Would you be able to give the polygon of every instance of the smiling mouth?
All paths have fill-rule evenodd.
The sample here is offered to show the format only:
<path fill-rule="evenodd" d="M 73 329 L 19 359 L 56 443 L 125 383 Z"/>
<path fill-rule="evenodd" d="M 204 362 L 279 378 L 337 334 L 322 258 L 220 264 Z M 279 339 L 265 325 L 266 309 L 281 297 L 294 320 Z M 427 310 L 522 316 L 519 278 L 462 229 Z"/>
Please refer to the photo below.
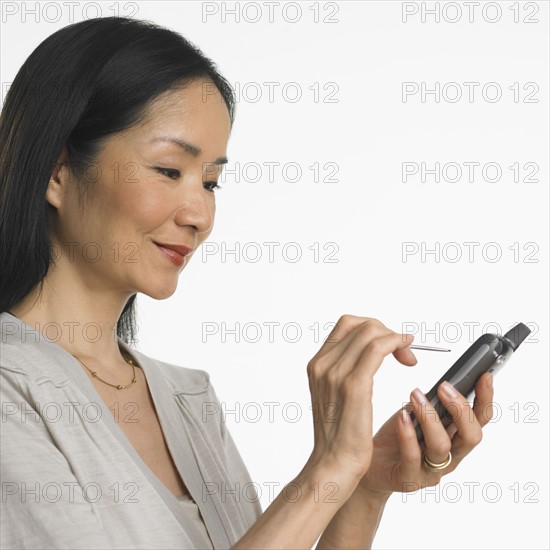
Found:
<path fill-rule="evenodd" d="M 163 255 L 175 265 L 178 266 L 182 266 L 185 262 L 188 256 L 184 256 L 175 251 L 165 247 L 155 242 L 156 247 L 163 253 Z"/>

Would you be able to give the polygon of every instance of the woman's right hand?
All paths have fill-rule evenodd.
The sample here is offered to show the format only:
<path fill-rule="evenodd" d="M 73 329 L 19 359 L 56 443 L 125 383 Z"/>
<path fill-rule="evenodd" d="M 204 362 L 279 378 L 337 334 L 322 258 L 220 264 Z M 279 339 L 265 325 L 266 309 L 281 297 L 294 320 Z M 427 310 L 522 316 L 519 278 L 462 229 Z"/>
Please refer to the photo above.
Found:
<path fill-rule="evenodd" d="M 370 466 L 373 452 L 372 411 L 373 379 L 385 356 L 391 353 L 402 364 L 412 366 L 416 364 L 416 358 L 408 348 L 415 337 L 392 331 L 377 319 L 343 314 L 321 348 L 309 362 L 307 367 L 314 419 L 314 447 L 307 464 L 325 466 L 349 476 L 356 481 L 362 478 Z"/>
<path fill-rule="evenodd" d="M 374 318 L 343 315 L 320 349 L 307 365 L 314 420 L 314 448 L 305 465 L 293 481 L 286 486 L 249 530 L 232 548 L 238 549 L 277 548 L 310 548 L 319 539 L 319 548 L 365 548 L 370 546 L 383 509 L 383 503 L 358 487 L 371 463 L 373 451 L 372 418 L 372 405 L 373 377 L 386 355 L 392 353 L 400 363 L 412 366 L 417 360 L 408 348 L 414 337 L 394 332 Z"/>

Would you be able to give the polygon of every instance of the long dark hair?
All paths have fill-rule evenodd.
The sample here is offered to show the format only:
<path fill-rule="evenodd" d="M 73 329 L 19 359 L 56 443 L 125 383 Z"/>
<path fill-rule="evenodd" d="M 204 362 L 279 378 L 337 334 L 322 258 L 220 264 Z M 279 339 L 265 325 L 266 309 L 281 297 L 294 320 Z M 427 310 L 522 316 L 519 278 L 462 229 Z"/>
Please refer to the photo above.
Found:
<path fill-rule="evenodd" d="M 0 312 L 4 312 L 23 299 L 39 284 L 42 293 L 44 279 L 53 260 L 52 248 L 48 232 L 46 190 L 54 167 L 64 146 L 66 146 L 70 167 L 76 178 L 79 197 L 86 193 L 85 172 L 94 163 L 104 137 L 129 128 L 141 120 L 149 103 L 162 93 L 201 77 L 210 78 L 220 92 L 227 106 L 232 124 L 234 119 L 235 97 L 230 85 L 218 71 L 215 64 L 195 46 L 179 34 L 148 21 L 119 17 L 106 17 L 86 20 L 66 26 L 45 39 L 29 56 L 18 72 L 7 94 L 0 118 Z M 129 345 L 135 342 L 136 326 L 135 293 L 127 301 L 117 324 L 117 335 Z"/>

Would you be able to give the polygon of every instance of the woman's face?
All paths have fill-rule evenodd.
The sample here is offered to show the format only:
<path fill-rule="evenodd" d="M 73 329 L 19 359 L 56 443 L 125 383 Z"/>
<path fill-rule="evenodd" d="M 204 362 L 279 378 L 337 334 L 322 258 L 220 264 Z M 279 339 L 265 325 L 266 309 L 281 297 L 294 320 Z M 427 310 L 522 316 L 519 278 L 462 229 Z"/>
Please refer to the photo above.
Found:
<path fill-rule="evenodd" d="M 177 265 L 170 260 L 154 242 L 181 245 L 196 250 L 209 235 L 213 227 L 216 206 L 214 186 L 222 171 L 231 128 L 229 113 L 220 93 L 210 80 L 195 80 L 183 89 L 171 90 L 152 104 L 145 122 L 128 130 L 110 137 L 88 177 L 97 172 L 85 204 L 83 220 L 79 213 L 76 182 L 71 180 L 66 166 L 61 168 L 57 178 L 65 185 L 50 185 L 47 194 L 48 202 L 54 206 L 50 220 L 51 237 L 58 246 L 56 266 L 62 265 L 61 273 L 73 277 L 75 267 L 86 284 L 94 291 L 102 287 L 121 292 L 125 297 L 138 291 L 159 300 L 170 296 L 175 291 L 179 274 L 189 261 L 190 255 L 185 258 L 183 265 Z M 186 148 L 166 140 L 171 138 L 190 144 Z"/>

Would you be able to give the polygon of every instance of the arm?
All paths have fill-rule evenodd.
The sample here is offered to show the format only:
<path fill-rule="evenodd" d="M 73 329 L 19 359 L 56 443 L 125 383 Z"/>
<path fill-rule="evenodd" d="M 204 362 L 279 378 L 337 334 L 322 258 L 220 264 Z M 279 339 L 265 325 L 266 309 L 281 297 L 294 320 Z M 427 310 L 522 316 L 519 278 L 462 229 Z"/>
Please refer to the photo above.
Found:
<path fill-rule="evenodd" d="M 372 407 L 373 377 L 387 354 L 397 352 L 411 343 L 410 336 L 394 333 L 377 320 L 346 315 L 341 318 L 321 349 L 308 364 L 308 376 L 312 402 L 315 445 L 309 460 L 294 481 L 293 499 L 284 489 L 265 512 L 232 548 L 236 549 L 253 548 L 311 548 L 321 534 L 320 547 L 346 547 L 357 544 L 363 546 L 371 543 L 383 509 L 382 502 L 369 498 L 372 493 L 357 487 L 369 467 L 372 457 Z M 404 350 L 395 357 L 404 364 L 411 364 L 411 353 Z"/>
<path fill-rule="evenodd" d="M 360 478 L 344 468 L 329 466 L 323 458 L 312 454 L 297 476 L 282 490 L 263 513 L 258 499 L 239 499 L 240 510 L 245 520 L 246 528 L 238 532 L 230 549 L 238 550 L 248 548 L 260 549 L 268 548 L 287 549 L 304 548 L 311 549 L 314 544 L 333 517 L 357 488 Z M 224 418 L 220 401 L 214 387 L 209 383 L 207 400 L 202 400 L 202 408 L 208 405 L 207 425 L 213 424 L 216 428 L 213 433 L 219 433 L 224 454 L 228 479 L 231 486 L 248 487 L 252 482 L 251 478 Z"/>
<path fill-rule="evenodd" d="M 391 493 L 375 495 L 369 494 L 359 487 L 334 517 L 320 539 L 316 549 L 351 549 L 355 548 L 370 549 L 384 510 L 387 501 Z"/>
<path fill-rule="evenodd" d="M 450 473 L 481 440 L 481 429 L 491 418 L 493 393 L 490 374 L 483 375 L 476 384 L 476 397 L 472 411 L 465 397 L 459 394 L 451 397 L 439 390 L 439 397 L 453 418 L 454 424 L 445 430 L 430 404 L 412 404 L 427 442 L 419 445 L 409 414 L 399 409 L 372 438 L 371 421 L 372 376 L 389 351 L 403 364 L 413 366 L 417 361 L 406 347 L 411 342 L 404 337 L 401 343 L 377 321 L 355 324 L 355 320 L 365 319 L 347 316 L 341 350 L 336 354 L 337 346 L 324 345 L 308 366 L 313 403 L 321 405 L 317 410 L 327 410 L 326 405 L 336 405 L 337 418 L 314 418 L 315 444 L 312 456 L 319 460 L 314 464 L 330 464 L 330 467 L 305 467 L 296 480 L 303 493 L 316 481 L 320 488 L 335 482 L 340 490 L 336 504 L 325 500 L 323 492 L 315 500 L 310 493 L 302 502 L 291 503 L 280 494 L 247 534 L 232 548 L 310 548 L 317 537 L 322 534 L 317 548 L 370 548 L 387 500 L 393 491 L 406 491 L 408 486 L 435 486 L 444 474 Z M 443 471 L 429 472 L 422 466 L 422 453 L 427 452 L 434 462 L 442 462 L 452 449 L 453 463 Z M 345 365 L 353 365 L 353 354 L 364 352 L 357 360 L 355 370 L 347 371 Z M 362 467 L 364 472 L 358 484 L 355 475 Z M 343 381 L 332 370 L 335 366 L 344 376 Z M 432 414 L 420 414 L 424 405 Z M 357 341 L 364 336 L 363 349 Z M 330 387 L 340 381 L 340 387 Z M 378 338 L 372 336 L 374 330 Z"/>
<path fill-rule="evenodd" d="M 267 548 L 278 549 L 286 548 L 301 549 L 310 549 L 339 510 L 346 506 L 346 502 L 354 492 L 360 477 L 350 479 L 349 475 L 343 475 L 337 471 L 323 465 L 306 465 L 294 480 L 285 487 L 244 536 L 233 546 L 232 550 Z"/>

